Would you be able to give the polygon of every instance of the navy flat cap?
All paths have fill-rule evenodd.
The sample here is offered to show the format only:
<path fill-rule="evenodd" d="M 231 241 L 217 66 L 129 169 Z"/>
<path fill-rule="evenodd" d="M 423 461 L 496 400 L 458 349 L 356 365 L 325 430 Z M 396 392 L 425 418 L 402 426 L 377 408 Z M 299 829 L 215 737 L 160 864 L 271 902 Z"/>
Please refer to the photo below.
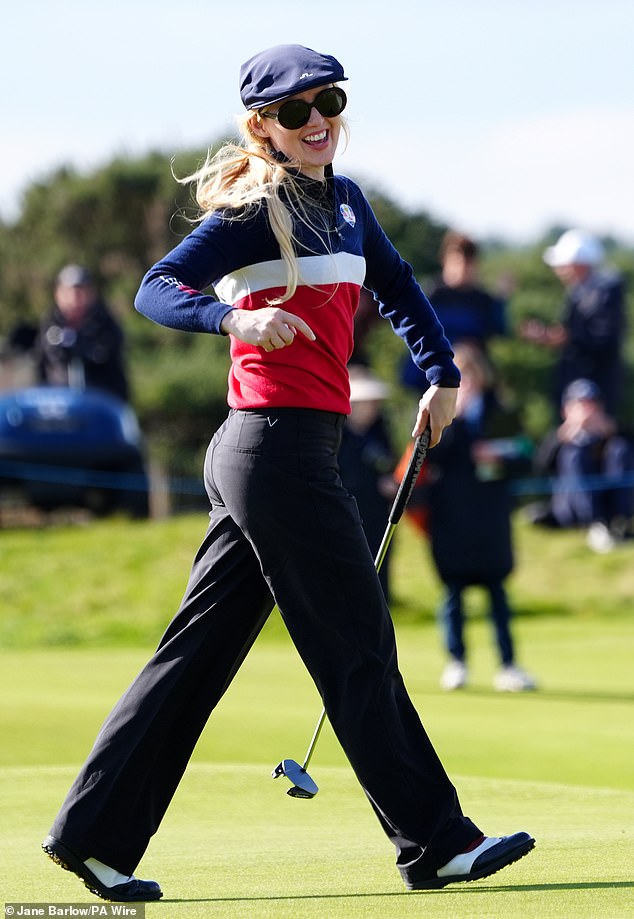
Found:
<path fill-rule="evenodd" d="M 257 109 L 279 101 L 287 97 L 321 85 L 347 80 L 342 65 L 332 56 L 323 54 L 297 44 L 282 44 L 267 49 L 255 55 L 243 64 L 240 71 L 240 93 L 242 101 L 247 109 Z"/>

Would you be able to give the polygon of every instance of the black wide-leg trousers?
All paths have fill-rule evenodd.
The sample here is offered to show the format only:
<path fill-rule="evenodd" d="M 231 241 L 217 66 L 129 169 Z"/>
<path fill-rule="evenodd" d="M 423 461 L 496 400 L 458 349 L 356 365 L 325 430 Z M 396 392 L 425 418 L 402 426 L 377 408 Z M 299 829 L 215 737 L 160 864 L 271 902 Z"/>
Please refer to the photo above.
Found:
<path fill-rule="evenodd" d="M 211 505 L 209 529 L 195 559 L 182 605 L 162 638 L 157 651 L 109 715 L 84 766 L 70 790 L 50 832 L 83 858 L 94 857 L 126 874 L 132 873 L 157 829 L 182 776 L 203 727 L 243 661 L 276 602 L 294 643 L 322 696 L 330 722 L 385 832 L 399 851 L 422 855 L 432 871 L 470 844 L 481 832 L 461 811 L 455 789 L 448 778 L 412 704 L 399 673 L 393 627 L 355 503 L 341 485 L 336 459 L 344 416 L 310 410 L 277 409 L 265 412 L 233 410 L 210 444 L 205 463 L 205 482 Z"/>

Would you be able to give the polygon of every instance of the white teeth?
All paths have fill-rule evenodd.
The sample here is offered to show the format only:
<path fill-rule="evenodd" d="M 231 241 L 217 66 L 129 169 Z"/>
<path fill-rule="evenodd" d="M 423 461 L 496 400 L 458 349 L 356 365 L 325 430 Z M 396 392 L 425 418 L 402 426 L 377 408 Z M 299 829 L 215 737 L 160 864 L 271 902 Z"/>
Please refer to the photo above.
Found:
<path fill-rule="evenodd" d="M 324 140 L 327 134 L 327 130 L 322 130 L 324 131 L 317 133 L 319 134 L 310 135 L 304 138 L 305 141 L 310 142 L 318 142 Z"/>

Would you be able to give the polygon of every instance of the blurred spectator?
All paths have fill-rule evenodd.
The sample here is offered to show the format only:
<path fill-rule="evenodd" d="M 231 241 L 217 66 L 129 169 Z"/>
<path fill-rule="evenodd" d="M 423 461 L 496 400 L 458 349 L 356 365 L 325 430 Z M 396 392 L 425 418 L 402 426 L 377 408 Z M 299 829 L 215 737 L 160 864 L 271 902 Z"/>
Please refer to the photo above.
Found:
<path fill-rule="evenodd" d="M 506 278 L 504 296 L 495 296 L 483 288 L 479 281 L 479 247 L 475 241 L 463 233 L 449 230 L 443 238 L 440 249 L 441 277 L 426 292 L 452 346 L 465 342 L 474 343 L 486 351 L 489 342 L 493 337 L 505 335 L 507 331 L 506 310 L 506 298 L 511 292 L 511 282 Z M 425 377 L 408 356 L 403 369 L 402 382 L 421 391 L 428 387 Z"/>
<path fill-rule="evenodd" d="M 433 560 L 444 587 L 444 597 L 439 613 L 449 660 L 442 674 L 441 685 L 446 691 L 462 688 L 468 680 L 464 626 L 463 593 L 472 585 L 482 586 L 488 594 L 489 608 L 501 667 L 495 675 L 494 686 L 500 691 L 523 691 L 535 688 L 535 680 L 517 665 L 510 623 L 512 614 L 504 584 L 514 565 L 511 518 L 512 506 L 509 479 L 528 470 L 531 444 L 523 434 L 516 414 L 502 403 L 494 388 L 492 367 L 479 346 L 471 344 L 456 345 L 455 361 L 462 374 L 456 419 L 430 454 L 423 486 L 428 508 L 427 526 Z"/>
<path fill-rule="evenodd" d="M 357 501 L 364 529 L 372 554 L 376 556 L 388 523 L 388 515 L 396 490 L 392 475 L 395 463 L 395 457 L 383 408 L 384 401 L 389 392 L 387 385 L 375 377 L 370 370 L 362 366 L 350 366 L 351 410 L 343 429 L 339 458 L 340 473 L 343 483 Z M 386 597 L 389 601 L 389 550 L 382 564 L 379 576 Z"/>
<path fill-rule="evenodd" d="M 92 278 L 86 268 L 78 265 L 68 265 L 60 271 L 55 284 L 53 308 L 41 323 L 35 346 L 40 380 L 51 385 L 73 386 L 78 388 L 91 387 L 105 390 L 125 401 L 130 397 L 123 356 L 124 340 L 122 329 L 98 294 Z"/>
<path fill-rule="evenodd" d="M 602 392 L 605 408 L 611 414 L 616 415 L 622 394 L 623 380 L 622 344 L 625 332 L 624 283 L 619 273 L 600 268 L 604 257 L 602 245 L 594 236 L 579 229 L 572 229 L 565 232 L 554 245 L 546 249 L 543 257 L 567 289 L 561 322 L 548 324 L 536 319 L 530 319 L 520 325 L 520 333 L 525 339 L 559 351 L 554 390 L 555 407 L 559 415 L 562 395 L 567 385 L 578 378 L 587 378 L 597 384 Z"/>
<path fill-rule="evenodd" d="M 562 528 L 586 527 L 588 543 L 595 551 L 606 552 L 630 533 L 634 508 L 634 491 L 631 484 L 624 488 L 625 478 L 634 471 L 634 449 L 626 436 L 619 432 L 615 420 L 605 411 L 598 386 L 590 379 L 578 379 L 567 386 L 563 398 L 563 422 L 545 438 L 535 454 L 535 469 L 538 474 L 553 476 L 553 493 L 549 502 L 527 508 L 527 513 L 533 523 Z M 604 481 L 596 482 L 598 476 Z"/>

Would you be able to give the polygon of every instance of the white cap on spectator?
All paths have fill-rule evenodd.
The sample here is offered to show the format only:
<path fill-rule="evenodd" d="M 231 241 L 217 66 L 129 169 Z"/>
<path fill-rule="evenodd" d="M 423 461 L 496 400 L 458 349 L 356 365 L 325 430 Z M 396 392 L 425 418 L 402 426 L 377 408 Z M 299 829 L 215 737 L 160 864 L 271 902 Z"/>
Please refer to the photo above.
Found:
<path fill-rule="evenodd" d="M 561 267 L 574 264 L 589 265 L 599 264 L 603 259 L 603 247 L 597 238 L 587 232 L 577 229 L 570 229 L 564 233 L 554 245 L 547 248 L 543 255 L 544 262 L 551 267 Z"/>
<path fill-rule="evenodd" d="M 364 368 L 350 367 L 350 402 L 373 401 L 378 401 L 386 399 L 389 394 L 390 390 L 389 386 L 378 378 L 370 371 Z"/>

